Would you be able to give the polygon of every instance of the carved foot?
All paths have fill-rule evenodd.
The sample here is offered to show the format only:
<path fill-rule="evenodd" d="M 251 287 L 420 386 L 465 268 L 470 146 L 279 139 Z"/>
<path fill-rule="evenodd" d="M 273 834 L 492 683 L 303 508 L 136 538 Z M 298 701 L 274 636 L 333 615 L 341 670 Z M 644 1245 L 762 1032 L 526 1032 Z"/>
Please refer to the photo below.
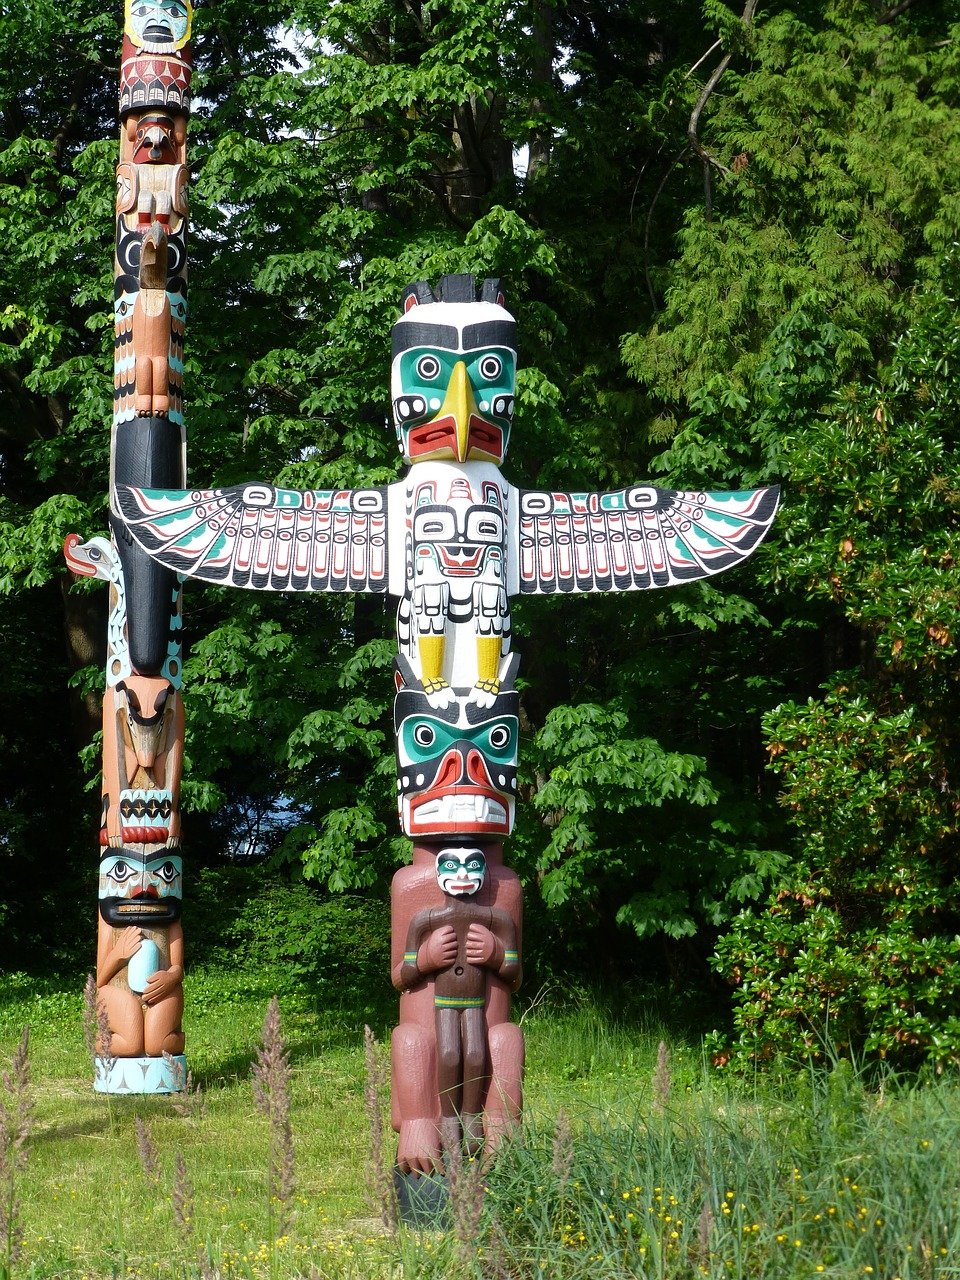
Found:
<path fill-rule="evenodd" d="M 402 1122 L 399 1137 L 397 1163 L 403 1173 L 425 1173 L 442 1172 L 443 1166 L 441 1157 L 440 1136 L 435 1121 L 428 1118 L 419 1118 Z"/>
<path fill-rule="evenodd" d="M 428 703 L 435 708 L 444 709 L 456 700 L 453 688 L 443 678 L 424 680 L 424 690 L 427 696 Z"/>
<path fill-rule="evenodd" d="M 517 1122 L 508 1115 L 501 1112 L 487 1112 L 483 1118 L 483 1133 L 484 1141 L 483 1162 L 484 1168 L 489 1168 L 498 1149 L 507 1135 L 517 1129 Z"/>

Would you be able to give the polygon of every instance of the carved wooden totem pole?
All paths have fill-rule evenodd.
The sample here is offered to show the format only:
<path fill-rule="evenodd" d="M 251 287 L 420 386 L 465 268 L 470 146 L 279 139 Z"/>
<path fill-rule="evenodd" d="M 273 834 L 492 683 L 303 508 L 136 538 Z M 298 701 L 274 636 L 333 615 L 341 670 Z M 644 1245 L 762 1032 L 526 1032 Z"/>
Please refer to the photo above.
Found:
<path fill-rule="evenodd" d="M 266 590 L 387 592 L 398 597 L 395 721 L 399 820 L 413 844 L 411 863 L 394 876 L 392 895 L 392 980 L 400 992 L 400 1020 L 393 1036 L 393 1121 L 399 1133 L 398 1168 L 406 1176 L 440 1171 L 483 1144 L 489 1153 L 520 1116 L 524 1039 L 510 1019 L 510 999 L 520 980 L 522 893 L 517 875 L 503 864 L 503 843 L 514 825 L 518 744 L 517 657 L 510 652 L 509 596 L 524 593 L 623 591 L 677 585 L 721 572 L 748 557 L 764 536 L 777 510 L 777 489 L 722 493 L 682 492 L 637 485 L 611 494 L 518 491 L 501 474 L 513 417 L 516 362 L 515 326 L 496 280 L 457 275 L 407 287 L 393 332 L 392 397 L 395 424 L 408 475 L 389 486 L 348 491 L 292 491 L 258 483 L 217 490 L 173 490 L 116 484 L 113 509 L 147 553 L 174 572 L 219 583 Z"/>
<path fill-rule="evenodd" d="M 95 1088 L 108 1093 L 160 1093 L 181 1089 L 185 1071 L 182 1007 L 183 954 L 179 798 L 184 728 L 181 694 L 180 583 L 176 572 L 148 558 L 121 522 L 111 515 L 111 538 L 67 536 L 64 551 L 73 572 L 107 580 L 110 593 L 105 696 L 103 706 L 103 780 L 97 969 L 98 1001 L 110 1027 L 110 1043 L 100 1043 Z M 111 442 L 111 484 L 175 487 L 185 484 L 185 438 L 181 390 L 186 297 L 186 134 L 191 80 L 189 0 L 126 0 L 120 91 L 120 161 L 117 168 L 115 287 L 114 415 Z"/>

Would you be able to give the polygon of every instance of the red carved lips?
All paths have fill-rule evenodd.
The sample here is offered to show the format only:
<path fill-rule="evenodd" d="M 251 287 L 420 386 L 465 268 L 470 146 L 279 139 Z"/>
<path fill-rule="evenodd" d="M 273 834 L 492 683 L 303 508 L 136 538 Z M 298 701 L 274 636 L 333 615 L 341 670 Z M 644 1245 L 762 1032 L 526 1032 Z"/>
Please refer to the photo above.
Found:
<path fill-rule="evenodd" d="M 472 458 L 484 458 L 500 463 L 503 459 L 504 451 L 503 430 L 474 414 L 470 414 L 465 455 L 462 459 L 459 455 L 456 418 L 451 413 L 441 417 L 409 429 L 407 436 L 407 454 L 412 459 L 421 459 L 431 456 L 449 457 L 457 461 L 465 461 Z"/>

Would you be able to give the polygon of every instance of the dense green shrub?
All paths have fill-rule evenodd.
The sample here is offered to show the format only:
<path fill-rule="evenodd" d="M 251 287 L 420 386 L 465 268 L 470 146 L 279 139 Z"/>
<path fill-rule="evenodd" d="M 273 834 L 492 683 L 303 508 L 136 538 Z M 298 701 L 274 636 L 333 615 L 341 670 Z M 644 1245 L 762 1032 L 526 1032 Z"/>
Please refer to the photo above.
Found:
<path fill-rule="evenodd" d="M 333 896 L 301 880 L 290 881 L 260 866 L 203 870 L 189 902 L 191 937 L 196 937 L 199 964 L 253 970 L 270 975 L 270 992 L 281 994 L 301 990 L 321 998 L 327 1006 L 366 1008 L 379 992 L 392 998 L 389 982 L 389 913 L 386 897 Z"/>
<path fill-rule="evenodd" d="M 930 294 L 922 316 L 897 345 L 890 366 L 870 385 L 825 397 L 820 408 L 803 407 L 795 364 L 786 361 L 768 401 L 776 415 L 792 400 L 801 406 L 785 461 L 797 486 L 785 513 L 783 546 L 774 565 L 780 583 L 832 604 L 841 650 L 860 659 L 858 668 L 837 672 L 820 697 L 784 703 L 765 717 L 768 750 L 797 839 L 797 859 L 760 913 L 742 912 L 718 945 L 716 965 L 735 986 L 737 1042 L 717 1051 L 723 1060 L 732 1049 L 766 1059 L 777 1053 L 820 1053 L 828 1037 L 840 1052 L 869 1052 L 911 1063 L 927 1059 L 939 1066 L 960 1056 L 960 802 L 957 791 L 957 638 L 960 475 L 957 418 L 960 331 L 954 303 L 944 294 Z"/>

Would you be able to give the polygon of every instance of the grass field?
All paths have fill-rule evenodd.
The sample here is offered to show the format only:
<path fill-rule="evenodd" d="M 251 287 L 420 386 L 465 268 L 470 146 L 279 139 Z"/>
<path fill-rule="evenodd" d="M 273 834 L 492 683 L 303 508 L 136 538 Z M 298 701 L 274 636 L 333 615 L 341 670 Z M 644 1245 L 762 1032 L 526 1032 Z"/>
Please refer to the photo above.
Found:
<path fill-rule="evenodd" d="M 549 992 L 523 1014 L 529 1056 L 524 1134 L 498 1160 L 481 1198 L 464 1178 L 450 1231 L 388 1233 L 366 1197 L 369 1127 L 364 1110 L 363 1016 L 319 1008 L 305 992 L 280 1000 L 291 1063 L 297 1182 L 290 1228 L 267 1193 L 269 1124 L 251 1103 L 250 1066 L 271 992 L 263 975 L 242 970 L 194 973 L 188 981 L 188 1058 L 203 1095 L 184 1106 L 169 1099 L 96 1098 L 82 1037 L 81 993 L 12 976 L 0 980 L 0 1047 L 8 1059 L 28 1022 L 33 1123 L 25 1168 L 15 1176 L 24 1251 L 10 1269 L 0 1233 L 0 1275 L 75 1280 L 109 1277 L 392 1277 L 657 1277 L 881 1278 L 907 1280 L 960 1275 L 960 1080 L 945 1076 L 923 1084 L 886 1078 L 867 1089 L 847 1063 L 820 1073 L 799 1069 L 748 1082 L 727 1082 L 705 1068 L 698 1044 L 640 1020 L 615 1023 L 587 999 L 559 1006 Z M 159 1151 L 159 1178 L 142 1169 L 134 1130 L 139 1115 Z M 389 1030 L 389 1003 L 367 1012 L 381 1041 Z M 660 1038 L 670 1040 L 670 1066 L 656 1060 Z M 0 1223 L 7 1193 L 0 1177 Z"/>

